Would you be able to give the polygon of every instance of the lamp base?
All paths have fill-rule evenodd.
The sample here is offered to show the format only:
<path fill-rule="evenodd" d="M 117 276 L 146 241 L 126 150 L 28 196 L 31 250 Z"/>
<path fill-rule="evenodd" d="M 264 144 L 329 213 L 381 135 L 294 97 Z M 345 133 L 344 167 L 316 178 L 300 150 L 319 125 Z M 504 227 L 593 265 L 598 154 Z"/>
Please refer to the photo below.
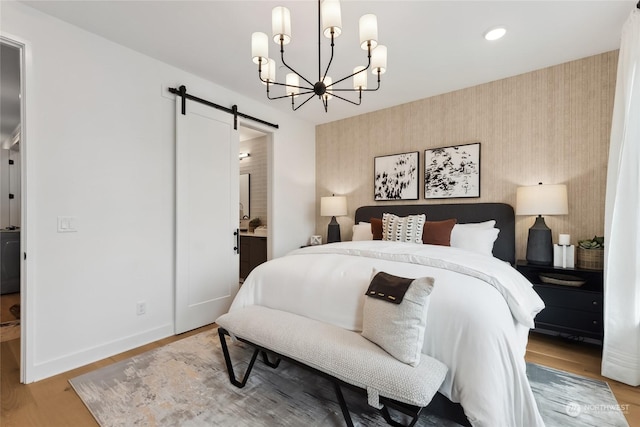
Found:
<path fill-rule="evenodd" d="M 529 230 L 527 245 L 526 259 L 528 263 L 543 265 L 552 265 L 553 261 L 553 247 L 551 230 L 547 227 L 543 217 L 539 215 L 534 224 Z"/>
<path fill-rule="evenodd" d="M 339 223 L 337 221 L 335 216 L 332 216 L 331 222 L 330 222 L 328 226 L 327 239 L 327 243 L 341 242 L 340 227 Z"/>

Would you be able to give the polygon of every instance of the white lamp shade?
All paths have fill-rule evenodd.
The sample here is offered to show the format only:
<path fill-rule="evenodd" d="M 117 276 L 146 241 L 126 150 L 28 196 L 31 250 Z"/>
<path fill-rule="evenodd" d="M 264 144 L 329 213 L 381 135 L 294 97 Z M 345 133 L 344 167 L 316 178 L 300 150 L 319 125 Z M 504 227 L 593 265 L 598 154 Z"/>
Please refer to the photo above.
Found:
<path fill-rule="evenodd" d="M 331 30 L 333 29 L 334 34 L 333 35 L 336 39 L 341 33 L 341 10 L 339 0 L 324 0 L 321 5 L 321 13 L 324 37 L 331 38 Z"/>
<path fill-rule="evenodd" d="M 299 93 L 299 78 L 297 74 L 293 73 L 288 73 L 286 76 L 286 93 L 288 96 L 293 95 L 297 96 Z"/>
<path fill-rule="evenodd" d="M 376 15 L 372 14 L 366 14 L 361 17 L 359 21 L 359 31 L 361 47 L 362 49 L 367 50 L 369 41 L 371 44 L 371 50 L 377 46 L 378 32 L 377 23 L 377 19 Z"/>
<path fill-rule="evenodd" d="M 266 64 L 263 62 L 261 70 L 261 79 L 263 84 L 268 84 L 264 81 L 273 82 L 276 80 L 276 72 L 275 61 L 271 59 L 267 58 L 267 62 Z"/>
<path fill-rule="evenodd" d="M 321 197 L 321 216 L 342 216 L 347 215 L 347 204 L 346 197 L 342 196 L 332 196 L 328 197 Z"/>
<path fill-rule="evenodd" d="M 332 78 L 328 76 L 325 76 L 324 81 L 325 86 L 327 86 L 325 94 L 323 95 L 324 99 L 328 100 L 332 99 L 332 87 L 330 87 L 332 84 Z"/>
<path fill-rule="evenodd" d="M 260 59 L 262 58 L 262 62 L 263 68 L 266 63 L 268 59 L 268 38 L 267 34 L 260 32 L 253 32 L 251 41 L 252 51 L 252 58 L 254 63 L 258 64 Z"/>
<path fill-rule="evenodd" d="M 564 215 L 568 214 L 568 203 L 566 185 L 539 185 L 518 187 L 516 195 L 516 215 Z"/>
<path fill-rule="evenodd" d="M 288 44 L 291 39 L 291 23 L 290 12 L 288 8 L 281 6 L 277 6 L 272 11 L 272 33 L 273 39 L 275 43 L 280 44 L 280 39 L 282 35 L 284 45 Z"/>
<path fill-rule="evenodd" d="M 386 72 L 387 64 L 387 47 L 383 45 L 379 45 L 373 50 L 371 59 L 372 73 L 377 75 L 378 73 L 383 74 Z"/>
<path fill-rule="evenodd" d="M 358 73 L 353 75 L 353 85 L 354 89 L 358 90 L 360 89 L 365 90 L 367 87 L 367 75 L 366 71 L 362 71 L 367 67 L 362 66 L 358 66 L 354 68 L 353 73 Z"/>

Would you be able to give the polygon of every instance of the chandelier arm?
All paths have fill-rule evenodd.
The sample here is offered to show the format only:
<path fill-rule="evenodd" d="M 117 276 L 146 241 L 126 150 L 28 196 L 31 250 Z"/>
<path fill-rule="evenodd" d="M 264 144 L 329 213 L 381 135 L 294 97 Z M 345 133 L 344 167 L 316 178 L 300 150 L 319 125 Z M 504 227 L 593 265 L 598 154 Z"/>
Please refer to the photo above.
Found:
<path fill-rule="evenodd" d="M 335 94 L 336 93 L 332 93 L 332 96 L 355 105 L 360 105 L 361 103 L 361 92 L 360 94 L 359 101 L 357 102 L 353 101 Z"/>
<path fill-rule="evenodd" d="M 261 77 L 260 79 L 263 83 L 267 83 L 272 85 L 285 86 L 294 87 L 308 91 L 312 91 L 310 92 L 306 92 L 304 93 L 309 93 L 313 92 L 313 87 L 301 86 L 292 85 L 284 83 L 282 83 L 274 81 L 263 80 Z M 288 96 L 290 95 L 285 95 Z"/>
<path fill-rule="evenodd" d="M 314 84 L 299 73 L 285 62 L 284 57 L 284 49 L 283 38 L 281 35 L 280 41 L 281 51 L 280 49 L 281 55 L 281 60 L 284 66 L 285 66 L 291 71 L 297 75 L 305 81 L 311 86 L 314 86 Z"/>
<path fill-rule="evenodd" d="M 293 108 L 293 111 L 295 111 L 301 107 L 305 104 L 315 96 L 315 93 L 314 93 L 309 97 L 297 107 Z M 293 106 L 293 97 L 292 99 L 292 108 Z"/>
<path fill-rule="evenodd" d="M 292 95 L 285 95 L 274 97 L 270 97 L 268 91 L 267 94 L 268 99 L 273 100 L 281 99 L 290 97 Z M 315 95 L 312 90 L 307 92 L 303 92 L 299 94 L 295 94 L 297 95 L 301 95 L 312 94 L 313 97 Z"/>
<path fill-rule="evenodd" d="M 323 81 L 323 84 L 326 77 L 327 76 L 334 57 L 334 31 L 335 30 L 331 29 L 331 54 L 330 59 L 327 65 L 325 72 L 323 76 L 319 76 L 319 81 Z M 326 86 L 329 87 L 333 85 L 331 85 Z M 341 81 L 345 79 L 340 80 Z"/>
<path fill-rule="evenodd" d="M 333 82 L 332 84 L 327 86 L 327 88 L 328 88 L 354 76 L 362 72 L 365 72 L 370 68 L 371 64 L 371 55 L 370 42 L 368 42 L 368 62 L 367 66 L 363 69 L 358 71 L 343 78 Z M 332 89 L 335 90 L 351 90 L 356 91 L 359 89 Z M 333 55 L 333 46 L 332 48 L 332 57 Z M 327 70 L 328 72 L 328 68 L 327 66 Z"/>

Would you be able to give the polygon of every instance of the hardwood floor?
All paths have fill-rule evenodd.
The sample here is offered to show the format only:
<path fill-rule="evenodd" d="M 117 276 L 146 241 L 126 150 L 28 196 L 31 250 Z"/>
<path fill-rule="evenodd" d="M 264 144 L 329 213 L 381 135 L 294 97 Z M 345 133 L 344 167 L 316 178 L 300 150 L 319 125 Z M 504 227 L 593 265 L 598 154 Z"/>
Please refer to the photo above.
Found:
<path fill-rule="evenodd" d="M 20 293 L 13 293 L 9 294 L 0 295 L 0 323 L 14 321 L 18 318 L 10 311 L 12 306 L 20 304 Z"/>
<path fill-rule="evenodd" d="M 12 293 L 8 294 L 0 295 L 0 342 L 14 340 L 20 337 L 20 322 L 19 318 L 20 314 L 19 310 L 20 298 L 20 293 Z M 13 310 L 17 308 L 17 312 Z"/>
<path fill-rule="evenodd" d="M 0 343 L 0 392 L 1 396 L 0 423 L 3 427 L 78 426 L 97 426 L 96 422 L 69 384 L 68 380 L 79 375 L 209 329 L 215 327 L 211 325 L 181 335 L 167 338 L 53 377 L 34 383 L 26 385 L 19 383 L 19 362 L 20 341 L 16 340 Z M 624 412 L 630 426 L 640 426 L 640 389 L 632 387 L 599 376 L 601 359 L 600 348 L 589 344 L 569 342 L 557 338 L 531 333 L 525 360 L 608 382 L 620 405 L 627 408 Z"/>

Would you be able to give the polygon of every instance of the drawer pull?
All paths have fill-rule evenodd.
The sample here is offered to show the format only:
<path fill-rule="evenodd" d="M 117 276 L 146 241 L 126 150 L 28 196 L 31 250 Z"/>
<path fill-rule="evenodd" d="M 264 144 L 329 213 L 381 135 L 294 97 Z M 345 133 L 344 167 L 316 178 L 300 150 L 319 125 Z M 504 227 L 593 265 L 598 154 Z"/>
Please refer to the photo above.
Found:
<path fill-rule="evenodd" d="M 597 320 L 593 320 L 592 324 L 593 322 L 593 325 L 597 325 L 599 322 Z"/>
<path fill-rule="evenodd" d="M 598 305 L 598 301 L 592 301 L 592 303 L 595 307 L 596 306 Z"/>

